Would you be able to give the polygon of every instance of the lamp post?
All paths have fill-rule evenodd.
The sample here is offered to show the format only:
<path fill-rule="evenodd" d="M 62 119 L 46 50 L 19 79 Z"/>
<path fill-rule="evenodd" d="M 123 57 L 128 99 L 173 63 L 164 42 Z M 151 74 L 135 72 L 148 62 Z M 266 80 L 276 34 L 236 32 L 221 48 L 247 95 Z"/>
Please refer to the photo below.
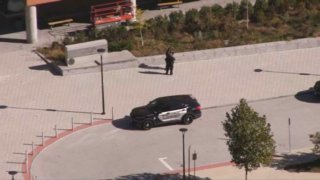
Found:
<path fill-rule="evenodd" d="M 187 179 L 186 178 L 185 173 L 185 150 L 184 135 L 186 131 L 187 133 L 187 129 L 185 128 L 180 128 L 179 131 L 182 132 L 182 138 L 183 152 L 183 180 Z"/>
<path fill-rule="evenodd" d="M 191 145 L 189 145 L 188 152 L 188 179 L 190 179 L 190 153 Z"/>
<path fill-rule="evenodd" d="M 194 179 L 196 179 L 195 173 L 196 167 L 197 154 L 195 150 L 192 157 L 192 158 L 194 161 Z"/>
<path fill-rule="evenodd" d="M 14 180 L 14 176 L 19 172 L 15 171 L 8 171 L 8 174 L 12 176 L 12 180 Z"/>
<path fill-rule="evenodd" d="M 102 49 L 98 49 L 97 51 L 100 55 L 100 59 L 101 75 L 101 80 L 102 96 L 102 113 L 100 114 L 104 115 L 105 113 L 105 105 L 104 90 L 104 85 L 103 70 L 103 64 L 102 60 L 103 58 L 103 54 L 104 54 L 106 50 L 101 48 Z"/>

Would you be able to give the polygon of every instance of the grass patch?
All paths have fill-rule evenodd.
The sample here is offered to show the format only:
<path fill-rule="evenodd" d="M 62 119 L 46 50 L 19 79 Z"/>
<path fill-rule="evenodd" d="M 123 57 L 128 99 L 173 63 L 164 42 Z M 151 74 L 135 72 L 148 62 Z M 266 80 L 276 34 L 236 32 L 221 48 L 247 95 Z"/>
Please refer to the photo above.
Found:
<path fill-rule="evenodd" d="M 38 48 L 37 51 L 44 55 L 47 59 L 58 62 L 59 63 L 64 62 L 65 56 L 64 45 L 61 44 L 57 42 L 53 42 L 51 45 L 51 47 Z"/>

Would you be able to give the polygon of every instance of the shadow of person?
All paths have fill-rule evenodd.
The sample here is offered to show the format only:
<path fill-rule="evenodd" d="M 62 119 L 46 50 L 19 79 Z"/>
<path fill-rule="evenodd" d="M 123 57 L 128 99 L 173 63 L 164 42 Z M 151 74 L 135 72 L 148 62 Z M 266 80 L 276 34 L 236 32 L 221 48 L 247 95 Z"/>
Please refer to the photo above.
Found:
<path fill-rule="evenodd" d="M 139 73 L 144 74 L 157 75 L 165 75 L 165 73 L 158 72 L 152 71 L 139 71 Z"/>
<path fill-rule="evenodd" d="M 148 69 L 154 69 L 165 70 L 165 68 L 157 66 L 152 66 L 142 63 L 140 65 L 139 63 L 139 68 Z"/>
<path fill-rule="evenodd" d="M 56 76 L 62 76 L 62 74 L 58 72 L 58 71 L 54 69 L 53 65 L 54 67 L 54 65 L 50 63 L 48 63 L 46 64 L 34 66 L 29 67 L 29 69 L 34 70 L 44 71 L 48 71 L 52 74 Z"/>

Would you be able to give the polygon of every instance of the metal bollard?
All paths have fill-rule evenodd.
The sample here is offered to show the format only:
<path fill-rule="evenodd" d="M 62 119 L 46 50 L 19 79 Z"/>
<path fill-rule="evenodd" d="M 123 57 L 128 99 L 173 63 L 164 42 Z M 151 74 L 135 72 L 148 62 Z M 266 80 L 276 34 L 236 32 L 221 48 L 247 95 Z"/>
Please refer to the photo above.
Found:
<path fill-rule="evenodd" d="M 54 129 L 55 131 L 55 136 L 57 139 L 58 135 L 58 131 L 57 133 L 58 129 L 57 131 L 57 126 L 56 124 Z"/>
<path fill-rule="evenodd" d="M 28 153 L 26 149 L 25 151 L 25 160 L 26 168 L 26 172 L 24 173 L 28 174 Z"/>
<path fill-rule="evenodd" d="M 44 146 L 44 133 L 42 131 L 42 137 L 41 135 L 42 141 L 42 146 Z"/>
<path fill-rule="evenodd" d="M 72 132 L 74 129 L 74 120 L 73 116 L 71 121 L 72 125 Z"/>
<path fill-rule="evenodd" d="M 113 106 L 111 110 L 112 112 L 111 111 L 112 116 L 112 122 L 114 119 L 114 110 Z"/>
<path fill-rule="evenodd" d="M 289 145 L 289 153 L 291 153 L 291 120 L 292 119 L 288 118 L 288 135 L 289 139 L 288 137 Z"/>
<path fill-rule="evenodd" d="M 34 142 L 32 142 L 32 150 L 31 154 L 34 155 Z"/>
<path fill-rule="evenodd" d="M 90 124 L 93 125 L 93 115 L 91 111 L 90 116 Z"/>

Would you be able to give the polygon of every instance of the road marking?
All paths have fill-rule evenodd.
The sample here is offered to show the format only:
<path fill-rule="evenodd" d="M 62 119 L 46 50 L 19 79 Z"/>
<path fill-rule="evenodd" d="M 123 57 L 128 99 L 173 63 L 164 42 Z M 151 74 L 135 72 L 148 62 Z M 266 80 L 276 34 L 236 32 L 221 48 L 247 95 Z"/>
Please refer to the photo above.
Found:
<path fill-rule="evenodd" d="M 161 157 L 163 158 L 159 158 L 159 161 L 162 163 L 164 163 L 162 164 L 166 167 L 171 171 L 175 170 L 164 160 L 168 158 L 166 157 Z"/>

